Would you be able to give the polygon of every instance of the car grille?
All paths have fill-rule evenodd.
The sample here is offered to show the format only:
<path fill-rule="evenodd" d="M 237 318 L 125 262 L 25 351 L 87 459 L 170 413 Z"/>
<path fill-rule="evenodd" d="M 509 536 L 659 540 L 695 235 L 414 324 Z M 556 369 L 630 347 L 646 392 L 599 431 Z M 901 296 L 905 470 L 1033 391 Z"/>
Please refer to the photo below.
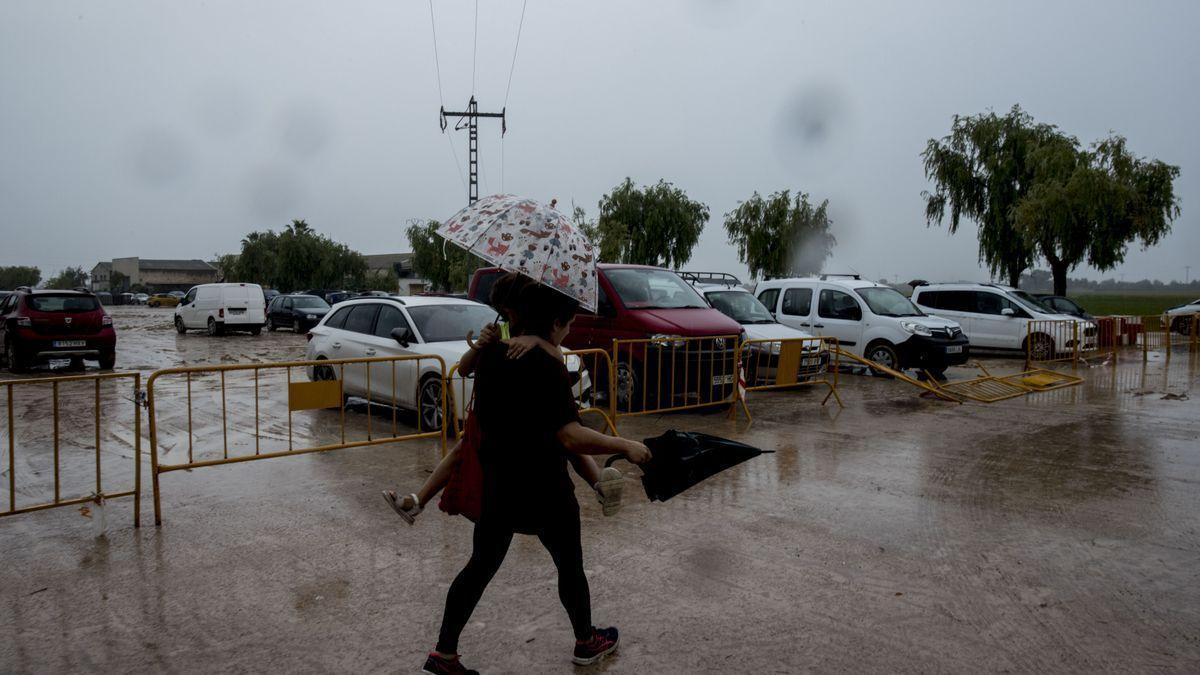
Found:
<path fill-rule="evenodd" d="M 961 335 L 962 333 L 961 329 L 957 328 L 934 328 L 930 330 L 933 337 L 945 339 L 954 339 Z"/>

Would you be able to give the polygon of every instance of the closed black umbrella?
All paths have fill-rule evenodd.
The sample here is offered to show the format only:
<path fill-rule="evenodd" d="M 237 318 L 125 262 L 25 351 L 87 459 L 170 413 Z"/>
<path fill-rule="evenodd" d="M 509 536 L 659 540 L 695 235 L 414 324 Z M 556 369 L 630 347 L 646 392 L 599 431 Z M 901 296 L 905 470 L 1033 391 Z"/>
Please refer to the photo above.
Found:
<path fill-rule="evenodd" d="M 652 501 L 665 501 L 704 480 L 722 471 L 763 453 L 768 452 L 742 443 L 702 433 L 670 430 L 660 436 L 643 440 L 652 453 L 652 460 L 640 466 L 643 472 L 642 483 L 648 498 Z M 606 466 L 623 457 L 617 455 L 607 459 Z"/>

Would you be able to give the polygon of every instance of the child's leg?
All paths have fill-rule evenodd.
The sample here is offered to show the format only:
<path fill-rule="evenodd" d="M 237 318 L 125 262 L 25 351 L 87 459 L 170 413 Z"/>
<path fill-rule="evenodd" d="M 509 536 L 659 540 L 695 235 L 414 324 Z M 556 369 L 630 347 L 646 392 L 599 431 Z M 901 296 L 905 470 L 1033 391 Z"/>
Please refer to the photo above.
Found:
<path fill-rule="evenodd" d="M 567 453 L 568 459 L 577 474 L 586 481 L 589 486 L 595 486 L 600 479 L 601 475 L 600 467 L 592 457 L 587 455 L 580 455 L 573 453 Z"/>
<path fill-rule="evenodd" d="M 439 463 L 415 494 L 422 509 L 447 485 L 451 476 L 461 448 L 461 437 L 451 450 Z M 408 495 L 397 497 L 394 491 L 388 491 L 403 510 L 413 511 L 418 504 L 413 503 L 412 496 Z M 412 514 L 414 518 L 416 514 Z"/>
<path fill-rule="evenodd" d="M 595 460 L 590 456 L 568 453 L 568 459 L 577 474 L 585 480 L 594 490 L 606 516 L 614 515 L 620 508 L 623 492 L 623 479 L 621 474 L 617 469 L 609 467 L 602 470 Z"/>

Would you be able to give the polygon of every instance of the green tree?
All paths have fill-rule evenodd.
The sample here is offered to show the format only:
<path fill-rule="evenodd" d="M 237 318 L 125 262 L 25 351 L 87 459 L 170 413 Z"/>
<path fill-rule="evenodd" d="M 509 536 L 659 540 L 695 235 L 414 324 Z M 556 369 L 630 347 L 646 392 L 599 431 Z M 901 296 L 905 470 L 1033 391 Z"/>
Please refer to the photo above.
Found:
<path fill-rule="evenodd" d="M 425 225 L 413 224 L 407 230 L 407 235 L 413 254 L 412 262 L 414 271 L 419 277 L 429 281 L 432 290 L 447 292 L 466 289 L 475 270 L 488 264 L 484 261 L 456 245 L 448 243 L 435 232 L 440 225 L 437 221 L 428 221 Z"/>
<path fill-rule="evenodd" d="M 10 290 L 22 286 L 35 287 L 41 280 L 41 272 L 39 268 L 30 266 L 5 266 L 0 268 L 0 289 Z"/>
<path fill-rule="evenodd" d="M 676 268 L 688 261 L 709 216 L 709 208 L 702 203 L 690 200 L 682 190 L 663 180 L 652 186 L 636 187 L 628 177 L 599 201 L 599 217 L 595 226 L 593 242 L 599 250 L 599 261 L 661 266 Z"/>
<path fill-rule="evenodd" d="M 399 289 L 399 279 L 395 271 L 391 269 L 385 270 L 367 272 L 361 288 L 364 290 L 373 290 L 384 291 L 390 293 L 396 293 Z"/>
<path fill-rule="evenodd" d="M 109 277 L 109 287 L 112 292 L 124 292 L 127 288 L 130 282 L 129 276 L 117 270 L 112 270 Z"/>
<path fill-rule="evenodd" d="M 1037 123 L 1017 105 L 1003 118 L 991 112 L 968 117 L 955 116 L 950 134 L 940 140 L 930 139 L 922 155 L 926 177 L 934 182 L 934 192 L 925 192 L 927 224 L 940 223 L 949 212 L 949 232 L 956 233 L 964 216 L 978 224 L 979 258 L 994 276 L 1004 275 L 1011 286 L 1018 285 L 1021 272 L 1030 267 L 1036 256 L 1035 246 L 1013 224 L 1015 208 L 1035 181 L 1032 154 L 1046 142 L 1057 142 L 1062 136 L 1055 126 Z"/>
<path fill-rule="evenodd" d="M 1026 196 L 1014 206 L 1014 226 L 1049 264 L 1055 295 L 1066 295 L 1068 272 L 1084 262 L 1100 271 L 1110 270 L 1123 261 L 1129 244 L 1136 241 L 1144 248 L 1155 244 L 1170 231 L 1172 221 L 1180 212 L 1173 184 L 1180 172 L 1179 167 L 1137 157 L 1128 151 L 1125 139 L 1114 135 L 1083 151 L 1075 139 L 1062 136 L 1044 144 L 1031 155 L 1034 180 Z"/>
<path fill-rule="evenodd" d="M 61 290 L 67 290 L 72 289 L 86 285 L 89 275 L 82 267 L 67 267 L 47 282 L 47 288 Z"/>
<path fill-rule="evenodd" d="M 240 253 L 233 255 L 220 256 L 218 260 L 226 281 L 240 281 L 257 283 L 266 287 L 287 291 L 315 288 L 361 288 L 366 281 L 367 267 L 365 258 L 345 245 L 334 241 L 314 230 L 303 220 L 295 220 L 281 231 L 250 232 L 242 241 Z"/>
<path fill-rule="evenodd" d="M 731 212 L 726 214 L 724 224 L 730 243 L 737 247 L 740 260 L 747 265 L 753 278 L 774 278 L 792 276 L 803 276 L 819 273 L 837 241 L 830 231 L 831 223 L 827 215 L 828 199 L 815 207 L 809 202 L 807 194 L 797 193 L 793 199 L 789 190 L 770 194 L 765 200 L 756 192 Z"/>

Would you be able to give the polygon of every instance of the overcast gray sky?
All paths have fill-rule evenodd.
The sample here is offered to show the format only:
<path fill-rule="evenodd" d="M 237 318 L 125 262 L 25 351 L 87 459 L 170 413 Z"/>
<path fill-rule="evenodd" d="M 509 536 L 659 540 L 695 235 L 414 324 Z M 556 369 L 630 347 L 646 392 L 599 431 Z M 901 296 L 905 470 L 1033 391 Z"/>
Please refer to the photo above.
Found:
<path fill-rule="evenodd" d="M 485 121 L 481 131 L 482 193 L 508 192 L 581 204 L 594 216 L 598 199 L 627 175 L 644 184 L 667 178 L 710 207 L 712 218 L 689 267 L 745 273 L 725 238 L 721 217 L 749 194 L 787 188 L 830 199 L 839 243 L 828 271 L 857 270 L 873 278 L 982 279 L 973 225 L 953 237 L 924 223 L 921 191 L 927 188 L 919 155 L 929 137 L 946 135 L 954 113 L 1005 112 L 1013 103 L 1089 142 L 1113 130 L 1127 136 L 1133 151 L 1182 166 L 1176 187 L 1184 210 L 1170 237 L 1151 251 L 1133 250 L 1113 277 L 1179 279 L 1200 250 L 1200 91 L 1194 82 L 1200 67 L 1200 2 L 969 2 L 572 1 L 529 0 L 508 99 L 509 132 L 501 148 L 498 125 Z M 190 258 L 235 251 L 243 234 L 254 229 L 277 229 L 296 217 L 365 254 L 408 250 L 403 231 L 408 219 L 447 218 L 465 203 L 465 131 L 451 136 L 458 160 L 437 125 L 438 93 L 429 2 L 62 1 L 4 0 L 0 16 L 0 264 L 37 264 L 45 273 L 122 256 Z M 485 111 L 503 106 L 522 5 L 520 0 L 481 0 L 474 91 Z M 475 1 L 438 0 L 434 5 L 444 104 L 459 109 L 471 94 Z"/>

